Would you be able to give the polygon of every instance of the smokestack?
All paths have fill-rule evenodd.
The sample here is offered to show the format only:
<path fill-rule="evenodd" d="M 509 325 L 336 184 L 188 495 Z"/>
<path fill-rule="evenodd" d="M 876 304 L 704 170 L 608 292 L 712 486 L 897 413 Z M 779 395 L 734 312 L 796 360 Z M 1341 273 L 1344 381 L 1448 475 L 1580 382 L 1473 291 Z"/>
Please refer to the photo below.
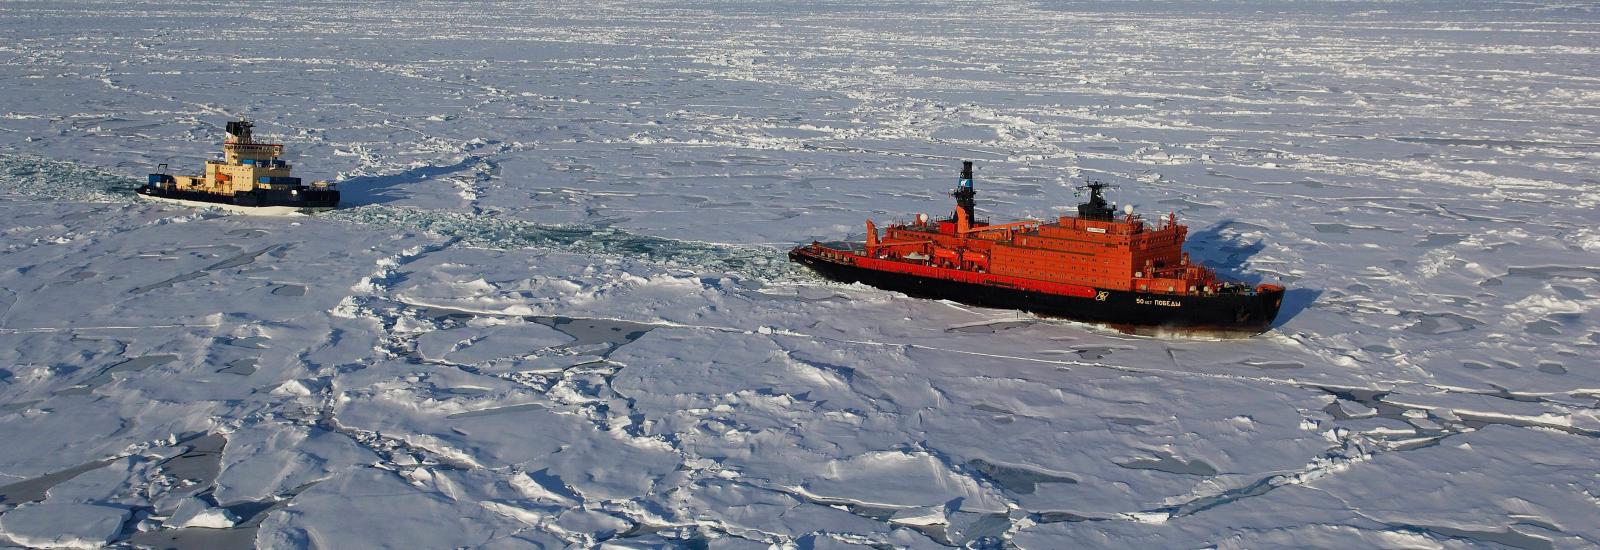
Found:
<path fill-rule="evenodd" d="M 240 120 L 227 122 L 226 127 L 227 141 L 239 143 L 251 143 L 253 138 L 252 133 L 253 124 L 242 118 Z"/>

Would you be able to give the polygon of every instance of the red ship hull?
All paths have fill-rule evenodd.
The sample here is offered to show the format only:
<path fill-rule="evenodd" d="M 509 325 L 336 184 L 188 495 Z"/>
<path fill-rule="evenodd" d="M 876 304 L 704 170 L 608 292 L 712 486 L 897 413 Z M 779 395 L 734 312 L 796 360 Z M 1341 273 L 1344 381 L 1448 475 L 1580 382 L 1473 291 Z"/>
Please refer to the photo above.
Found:
<path fill-rule="evenodd" d="M 1117 290 L 1028 279 L 871 258 L 857 253 L 815 243 L 790 250 L 789 259 L 808 267 L 827 278 L 842 282 L 856 282 L 921 298 L 947 299 L 975 306 L 1014 309 L 1046 316 L 1107 325 L 1125 332 L 1145 334 L 1168 333 L 1225 336 L 1249 336 L 1269 330 L 1281 306 L 1284 289 L 1273 287 L 1244 292 L 1203 295 L 1177 295 Z"/>

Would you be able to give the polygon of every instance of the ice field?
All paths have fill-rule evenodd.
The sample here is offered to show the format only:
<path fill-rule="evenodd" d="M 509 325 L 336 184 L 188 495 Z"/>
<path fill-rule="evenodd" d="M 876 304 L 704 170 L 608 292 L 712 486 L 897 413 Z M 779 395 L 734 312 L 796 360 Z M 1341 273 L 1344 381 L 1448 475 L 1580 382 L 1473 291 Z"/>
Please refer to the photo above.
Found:
<path fill-rule="evenodd" d="M 541 548 L 1575 548 L 1600 546 L 1600 24 L 1600 6 L 1585 2 L 1160 2 L 796 3 L 599 1 L 576 3 L 218 3 L 12 2 L 0 4 L 0 497 L 0 547 Z M 1227 276 L 1291 288 L 1274 330 L 1238 341 L 1135 337 L 1091 326 L 826 282 L 788 264 L 782 252 L 797 243 L 861 235 L 864 222 L 946 214 L 960 160 L 976 160 L 979 211 L 997 221 L 1065 213 L 1085 176 L 1117 183 L 1112 199 L 1190 225 L 1190 252 Z M 220 149 L 223 123 L 241 114 L 286 151 L 299 177 L 336 180 L 349 208 L 313 216 L 263 218 L 140 203 L 130 193 L 161 162 L 188 173 Z"/>

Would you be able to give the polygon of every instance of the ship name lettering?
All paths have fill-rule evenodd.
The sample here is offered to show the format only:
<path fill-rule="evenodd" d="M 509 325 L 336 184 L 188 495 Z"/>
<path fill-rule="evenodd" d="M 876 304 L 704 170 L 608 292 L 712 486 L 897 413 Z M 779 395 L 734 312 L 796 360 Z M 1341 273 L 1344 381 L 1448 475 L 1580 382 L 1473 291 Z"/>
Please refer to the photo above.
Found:
<path fill-rule="evenodd" d="M 1167 307 L 1182 307 L 1182 301 L 1159 299 L 1136 298 L 1136 303 L 1140 305 L 1153 305 Z"/>

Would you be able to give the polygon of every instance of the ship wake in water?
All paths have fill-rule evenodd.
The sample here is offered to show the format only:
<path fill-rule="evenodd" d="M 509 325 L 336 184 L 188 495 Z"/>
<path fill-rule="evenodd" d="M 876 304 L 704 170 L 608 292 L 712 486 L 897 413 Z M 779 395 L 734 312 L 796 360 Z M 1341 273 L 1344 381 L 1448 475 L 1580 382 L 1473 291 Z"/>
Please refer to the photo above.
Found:
<path fill-rule="evenodd" d="M 0 194 L 22 197 L 82 202 L 123 203 L 130 201 L 134 190 L 142 183 L 135 179 L 101 169 L 76 163 L 26 155 L 0 154 Z"/>
<path fill-rule="evenodd" d="M 471 246 L 505 249 L 531 248 L 647 261 L 669 267 L 721 273 L 736 273 L 772 282 L 798 280 L 800 272 L 782 259 L 782 249 L 755 245 L 734 245 L 678 240 L 634 233 L 620 229 L 576 224 L 568 225 L 547 225 L 509 217 L 378 205 L 368 205 L 334 211 L 320 216 L 375 227 L 400 227 L 460 239 L 462 243 Z"/>
<path fill-rule="evenodd" d="M 487 213 L 450 212 L 402 206 L 366 205 L 320 213 L 317 217 L 368 226 L 398 228 L 426 232 L 455 239 L 468 246 L 503 249 L 530 248 L 648 261 L 667 267 L 719 273 L 733 273 L 769 283 L 791 282 L 810 278 L 783 259 L 781 248 L 756 245 L 735 245 L 670 239 L 631 232 L 626 230 L 582 224 L 550 225 Z M 74 202 L 129 203 L 139 180 L 71 162 L 28 156 L 0 154 L 0 194 Z M 222 208 L 220 204 L 200 204 L 194 206 Z"/>

